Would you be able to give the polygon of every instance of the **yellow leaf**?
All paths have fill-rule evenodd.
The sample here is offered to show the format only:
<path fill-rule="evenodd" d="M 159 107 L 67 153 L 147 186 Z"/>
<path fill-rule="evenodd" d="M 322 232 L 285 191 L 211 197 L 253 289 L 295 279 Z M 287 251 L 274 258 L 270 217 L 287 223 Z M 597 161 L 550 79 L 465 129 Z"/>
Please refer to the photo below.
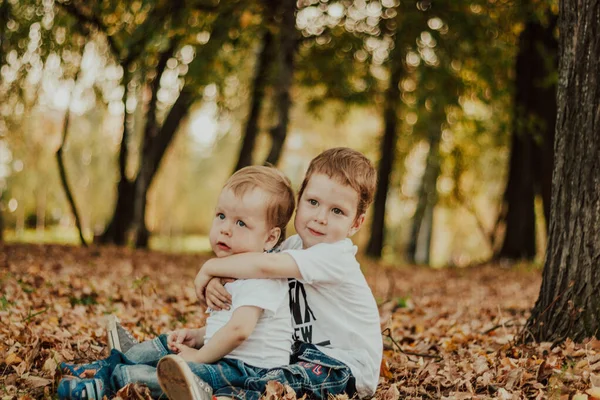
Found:
<path fill-rule="evenodd" d="M 380 376 L 384 377 L 387 379 L 391 379 L 394 377 L 393 376 L 389 368 L 389 366 L 388 362 L 384 359 L 381 360 L 380 372 Z"/>
<path fill-rule="evenodd" d="M 5 360 L 5 364 L 8 365 L 18 364 L 22 362 L 23 360 L 14 353 L 8 354 Z"/>
<path fill-rule="evenodd" d="M 588 396 L 586 394 L 576 393 L 572 398 L 572 400 L 588 400 Z"/>

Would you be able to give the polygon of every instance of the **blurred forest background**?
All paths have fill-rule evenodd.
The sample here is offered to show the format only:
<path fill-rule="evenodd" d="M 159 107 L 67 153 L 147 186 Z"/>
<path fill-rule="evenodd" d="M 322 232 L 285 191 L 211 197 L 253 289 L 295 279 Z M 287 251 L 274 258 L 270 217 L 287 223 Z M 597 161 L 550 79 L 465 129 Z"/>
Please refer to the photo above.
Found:
<path fill-rule="evenodd" d="M 374 258 L 436 266 L 473 264 L 492 258 L 542 260 L 546 238 L 556 114 L 558 1 L 548 0 L 278 0 L 134 0 L 0 0 L 0 231 L 5 241 L 113 243 L 173 251 L 206 251 L 212 211 L 221 186 L 234 170 L 249 164 L 272 163 L 288 175 L 297 189 L 310 160 L 326 147 L 347 146 L 363 152 L 378 166 L 380 180 L 375 202 L 357 239 L 358 247 Z"/>

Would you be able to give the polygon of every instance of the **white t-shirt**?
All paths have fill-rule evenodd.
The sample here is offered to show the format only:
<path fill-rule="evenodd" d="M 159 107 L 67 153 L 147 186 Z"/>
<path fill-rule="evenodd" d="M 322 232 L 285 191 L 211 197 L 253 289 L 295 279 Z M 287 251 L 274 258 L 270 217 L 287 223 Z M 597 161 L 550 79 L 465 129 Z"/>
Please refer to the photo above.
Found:
<path fill-rule="evenodd" d="M 289 364 L 292 344 L 292 330 L 289 306 L 288 284 L 286 279 L 246 279 L 228 283 L 224 286 L 232 296 L 232 305 L 230 310 L 214 311 L 209 311 L 210 315 L 207 319 L 206 324 L 205 344 L 209 341 L 214 334 L 230 320 L 234 311 L 238 308 L 244 306 L 255 306 L 263 309 L 264 311 L 251 335 L 239 346 L 225 357 L 238 359 L 252 366 L 263 368 L 271 368 Z"/>
<path fill-rule="evenodd" d="M 281 247 L 281 252 L 290 254 L 298 265 L 302 280 L 289 280 L 290 304 L 295 340 L 314 344 L 325 354 L 340 361 L 349 366 L 356 380 L 356 388 L 360 397 L 372 396 L 375 392 L 378 381 L 383 348 L 378 310 L 375 300 L 355 257 L 357 249 L 349 238 L 332 244 L 318 244 L 306 249 L 302 249 L 302 240 L 297 234 L 286 240 Z"/>

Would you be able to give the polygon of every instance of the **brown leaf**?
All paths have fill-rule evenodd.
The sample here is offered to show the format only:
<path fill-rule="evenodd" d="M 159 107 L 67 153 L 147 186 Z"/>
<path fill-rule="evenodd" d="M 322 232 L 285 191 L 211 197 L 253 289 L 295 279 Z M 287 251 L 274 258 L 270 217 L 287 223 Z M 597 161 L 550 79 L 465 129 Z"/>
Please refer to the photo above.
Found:
<path fill-rule="evenodd" d="M 400 396 L 400 394 L 396 384 L 395 383 L 391 385 L 390 385 L 389 389 L 385 392 L 383 396 L 383 400 L 398 400 Z"/>
<path fill-rule="evenodd" d="M 36 388 L 43 387 L 49 385 L 53 382 L 52 380 L 43 378 L 36 376 L 27 376 L 24 380 L 26 386 L 33 389 Z"/>
<path fill-rule="evenodd" d="M 265 393 L 263 397 L 266 400 L 278 400 L 281 396 L 283 394 L 284 390 L 285 389 L 283 384 L 277 381 L 269 381 L 266 386 Z"/>

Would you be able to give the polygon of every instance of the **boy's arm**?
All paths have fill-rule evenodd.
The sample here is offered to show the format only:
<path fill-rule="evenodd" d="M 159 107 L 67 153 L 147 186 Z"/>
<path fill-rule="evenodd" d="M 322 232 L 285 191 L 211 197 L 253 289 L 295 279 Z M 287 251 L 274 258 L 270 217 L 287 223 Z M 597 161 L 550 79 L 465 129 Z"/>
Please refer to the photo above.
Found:
<path fill-rule="evenodd" d="M 238 308 L 234 311 L 230 320 L 212 336 L 208 343 L 198 350 L 195 353 L 189 361 L 201 363 L 214 363 L 230 353 L 247 339 L 253 331 L 264 309 L 253 306 L 243 306 Z"/>
<path fill-rule="evenodd" d="M 205 297 L 205 288 L 211 278 L 215 276 L 242 279 L 281 278 L 292 278 L 301 279 L 302 277 L 297 264 L 293 257 L 288 254 L 284 253 L 271 254 L 267 253 L 244 253 L 221 258 L 214 258 L 207 261 L 198 273 L 195 280 L 196 293 L 202 302 Z"/>

